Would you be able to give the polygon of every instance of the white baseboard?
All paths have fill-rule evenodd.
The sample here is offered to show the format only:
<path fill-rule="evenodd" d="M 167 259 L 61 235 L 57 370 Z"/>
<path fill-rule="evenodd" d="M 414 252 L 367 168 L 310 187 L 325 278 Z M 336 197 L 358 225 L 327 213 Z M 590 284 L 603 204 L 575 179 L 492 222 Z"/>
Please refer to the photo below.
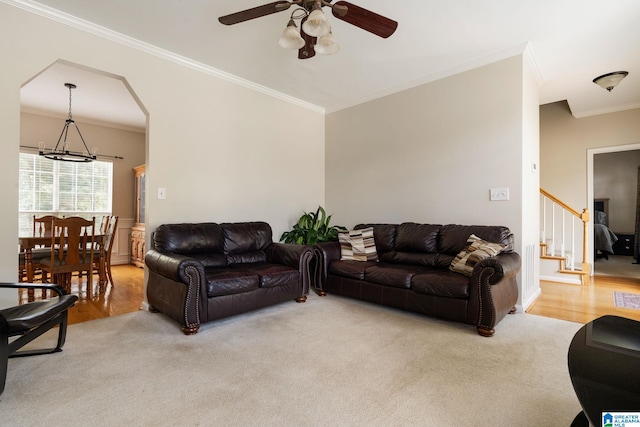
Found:
<path fill-rule="evenodd" d="M 527 298 L 527 300 L 522 302 L 522 305 L 516 305 L 517 314 L 518 313 L 525 313 L 528 308 L 541 296 L 542 292 L 540 288 L 538 287 L 534 293 Z"/>

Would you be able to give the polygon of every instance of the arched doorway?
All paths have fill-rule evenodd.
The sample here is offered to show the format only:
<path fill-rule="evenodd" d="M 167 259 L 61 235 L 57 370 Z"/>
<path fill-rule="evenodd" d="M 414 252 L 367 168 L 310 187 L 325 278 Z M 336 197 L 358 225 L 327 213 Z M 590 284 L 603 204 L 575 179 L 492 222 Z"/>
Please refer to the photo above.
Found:
<path fill-rule="evenodd" d="M 114 248 L 112 252 L 112 265 L 129 264 L 129 234 L 134 221 L 134 189 L 133 168 L 147 162 L 147 131 L 148 115 L 144 107 L 124 77 L 103 71 L 89 68 L 63 60 L 58 60 L 27 81 L 21 88 L 20 136 L 20 153 L 36 153 L 41 142 L 50 147 L 55 145 L 69 111 L 69 94 L 65 83 L 72 83 L 77 86 L 73 91 L 73 118 L 81 129 L 83 137 L 90 149 L 97 148 L 98 161 L 112 163 L 113 179 L 111 198 L 111 212 L 119 218 L 114 237 Z M 139 269 L 140 287 L 143 287 L 143 272 Z M 109 303 L 107 296 L 103 294 L 101 304 Z"/>

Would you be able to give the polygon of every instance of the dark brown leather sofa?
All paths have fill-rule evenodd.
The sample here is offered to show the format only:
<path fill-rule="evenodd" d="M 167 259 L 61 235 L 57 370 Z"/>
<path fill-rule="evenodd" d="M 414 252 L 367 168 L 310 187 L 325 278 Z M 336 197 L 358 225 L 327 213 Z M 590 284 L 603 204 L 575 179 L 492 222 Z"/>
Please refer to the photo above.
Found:
<path fill-rule="evenodd" d="M 272 229 L 266 222 L 247 222 L 243 223 L 199 223 L 167 224 L 159 226 L 154 232 L 152 240 L 153 248 L 146 253 L 145 263 L 149 271 L 147 290 L 147 296 L 151 311 L 160 311 L 180 323 L 185 334 L 196 334 L 201 323 L 254 310 L 288 300 L 305 302 L 309 288 L 309 264 L 314 255 L 310 246 L 276 243 L 272 242 Z"/>
<path fill-rule="evenodd" d="M 333 293 L 414 312 L 475 325 L 479 334 L 483 336 L 493 336 L 495 326 L 507 313 L 514 312 L 518 294 L 516 276 L 521 266 L 520 256 L 513 250 L 513 236 L 508 228 L 499 226 L 477 226 L 404 223 L 400 224 L 359 224 L 355 229 L 373 227 L 375 243 L 379 261 L 341 261 L 341 248 L 339 242 L 320 243 L 313 247 L 318 265 L 316 273 L 316 289 L 319 294 Z M 470 277 L 448 269 L 457 254 L 467 246 L 467 240 L 472 233 L 489 242 L 501 243 L 507 245 L 506 249 L 498 255 L 484 259 L 476 264 Z"/>

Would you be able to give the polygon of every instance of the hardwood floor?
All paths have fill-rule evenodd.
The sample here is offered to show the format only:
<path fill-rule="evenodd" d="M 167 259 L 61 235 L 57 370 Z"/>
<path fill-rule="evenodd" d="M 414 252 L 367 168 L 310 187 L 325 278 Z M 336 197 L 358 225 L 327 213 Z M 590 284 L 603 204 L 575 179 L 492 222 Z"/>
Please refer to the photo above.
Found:
<path fill-rule="evenodd" d="M 640 321 L 640 310 L 615 307 L 613 293 L 617 291 L 636 294 L 640 294 L 640 278 L 619 277 L 600 275 L 596 275 L 591 278 L 589 285 L 578 285 L 553 282 L 541 281 L 542 296 L 527 310 L 527 313 L 582 323 L 587 323 L 603 315 L 615 315 L 629 318 Z"/>
<path fill-rule="evenodd" d="M 97 276 L 94 276 L 93 288 L 88 293 L 86 287 L 86 278 L 82 278 L 82 286 L 79 286 L 79 280 L 76 276 L 72 279 L 71 292 L 78 295 L 79 299 L 69 311 L 69 324 L 73 324 L 91 320 L 133 312 L 139 310 L 143 301 L 144 275 L 144 269 L 131 265 L 113 265 L 112 270 L 114 284 L 107 284 L 102 292 L 99 288 L 97 282 Z M 22 292 L 21 298 L 26 301 L 26 292 Z M 40 296 L 36 293 L 36 299 Z"/>
<path fill-rule="evenodd" d="M 88 296 L 86 291 L 79 294 L 80 298 L 69 312 L 69 324 L 79 323 L 85 321 L 123 314 L 139 310 L 143 301 L 144 275 L 144 269 L 131 265 L 113 265 L 112 270 L 114 284 L 107 284 L 104 292 L 100 292 L 95 282 L 93 291 Z"/>

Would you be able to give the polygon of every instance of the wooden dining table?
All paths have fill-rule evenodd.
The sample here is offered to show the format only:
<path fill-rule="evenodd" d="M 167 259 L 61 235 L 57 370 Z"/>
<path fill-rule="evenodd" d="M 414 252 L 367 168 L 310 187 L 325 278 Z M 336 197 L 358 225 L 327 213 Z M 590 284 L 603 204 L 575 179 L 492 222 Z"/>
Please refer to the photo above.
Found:
<path fill-rule="evenodd" d="M 28 235 L 26 236 L 19 236 L 19 240 L 20 250 L 24 252 L 25 256 L 25 267 L 27 275 L 27 282 L 32 283 L 34 278 L 33 257 L 32 250 L 38 246 L 50 246 L 52 241 L 52 236 L 38 236 Z M 105 261 L 105 256 L 103 248 L 103 243 L 105 239 L 105 234 L 94 234 L 94 241 L 97 245 L 99 256 L 99 285 L 102 286 L 106 284 L 106 277 L 104 265 Z"/>

